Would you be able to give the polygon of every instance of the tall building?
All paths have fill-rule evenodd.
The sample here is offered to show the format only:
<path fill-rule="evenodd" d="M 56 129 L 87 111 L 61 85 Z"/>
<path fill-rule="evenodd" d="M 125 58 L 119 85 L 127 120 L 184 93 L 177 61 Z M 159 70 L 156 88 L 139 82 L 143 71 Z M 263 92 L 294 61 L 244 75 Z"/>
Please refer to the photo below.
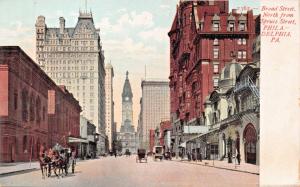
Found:
<path fill-rule="evenodd" d="M 204 113 L 204 104 L 206 99 L 213 90 L 219 87 L 219 79 L 221 71 L 224 67 L 234 59 L 240 64 L 248 64 L 252 62 L 252 46 L 255 35 L 255 18 L 252 10 L 245 13 L 239 13 L 235 10 L 229 11 L 229 1 L 211 1 L 180 1 L 171 29 L 168 34 L 170 39 L 170 73 L 171 117 L 171 121 L 173 128 L 174 137 L 173 141 L 177 148 L 181 142 L 181 138 L 177 136 L 183 133 L 179 132 L 186 127 L 204 125 L 205 118 Z"/>
<path fill-rule="evenodd" d="M 114 73 L 112 65 L 109 62 L 105 67 L 106 74 L 105 81 L 106 108 L 105 113 L 106 111 L 106 119 L 105 117 L 106 123 L 106 135 L 108 136 L 109 150 L 112 151 L 112 147 L 115 131 L 114 133 L 115 128 L 112 126 L 116 125 L 114 123 L 114 110 L 113 91 L 113 81 Z"/>
<path fill-rule="evenodd" d="M 105 134 L 105 100 L 104 79 L 105 75 L 104 62 L 104 53 L 101 44 L 99 35 L 100 29 L 96 29 L 93 20 L 92 13 L 84 12 L 80 12 L 76 26 L 71 28 L 69 27 L 65 27 L 65 19 L 62 17 L 59 18 L 59 28 L 47 27 L 44 16 L 38 16 L 36 23 L 36 59 L 41 68 L 58 84 L 64 84 L 80 103 L 83 110 L 82 115 L 96 125 L 97 132 Z"/>
<path fill-rule="evenodd" d="M 135 153 L 136 151 L 136 134 L 135 129 L 133 125 L 133 110 L 132 106 L 133 104 L 132 100 L 133 96 L 130 83 L 128 77 L 128 70 L 126 73 L 126 79 L 123 87 L 122 98 L 122 122 L 121 126 L 120 131 L 118 134 L 118 140 L 120 140 L 122 144 L 122 152 L 124 152 L 128 149 L 131 153 Z"/>
<path fill-rule="evenodd" d="M 161 121 L 170 120 L 170 99 L 169 82 L 165 81 L 143 80 L 141 84 L 142 90 L 141 109 L 141 113 L 139 125 L 138 130 L 139 128 L 139 142 L 140 146 L 149 149 L 149 130 L 154 129 L 160 125 Z"/>

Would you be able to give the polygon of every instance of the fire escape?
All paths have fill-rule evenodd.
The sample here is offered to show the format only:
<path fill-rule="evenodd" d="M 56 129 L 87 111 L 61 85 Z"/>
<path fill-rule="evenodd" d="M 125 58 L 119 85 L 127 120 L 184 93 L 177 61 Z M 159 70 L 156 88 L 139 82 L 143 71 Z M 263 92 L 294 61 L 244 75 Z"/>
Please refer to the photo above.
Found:
<path fill-rule="evenodd" d="M 243 90 L 250 89 L 253 94 L 255 97 L 255 98 L 259 100 L 260 98 L 259 90 L 255 84 L 254 83 L 252 79 L 248 76 L 245 80 L 237 84 L 234 89 L 234 92 L 238 92 Z"/>

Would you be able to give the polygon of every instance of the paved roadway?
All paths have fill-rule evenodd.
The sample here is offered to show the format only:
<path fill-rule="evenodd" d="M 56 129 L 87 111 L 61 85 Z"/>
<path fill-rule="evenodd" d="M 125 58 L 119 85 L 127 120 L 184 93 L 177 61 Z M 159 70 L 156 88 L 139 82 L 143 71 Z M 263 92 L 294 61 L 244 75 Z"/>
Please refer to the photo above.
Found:
<path fill-rule="evenodd" d="M 59 186 L 63 187 L 67 186 L 78 187 L 90 187 L 94 186 L 109 187 L 134 187 L 139 186 L 144 187 L 157 187 L 161 186 L 166 187 L 226 187 L 247 187 L 258 186 L 258 182 L 259 176 L 251 174 L 237 172 L 197 165 L 172 161 L 159 161 L 155 162 L 149 158 L 147 163 L 136 163 L 134 154 L 130 157 L 109 157 L 93 160 L 82 161 L 77 163 L 75 174 L 69 174 L 68 176 L 61 178 L 53 177 L 42 179 L 40 171 L 35 171 L 7 176 L 0 178 L 0 186 Z"/>

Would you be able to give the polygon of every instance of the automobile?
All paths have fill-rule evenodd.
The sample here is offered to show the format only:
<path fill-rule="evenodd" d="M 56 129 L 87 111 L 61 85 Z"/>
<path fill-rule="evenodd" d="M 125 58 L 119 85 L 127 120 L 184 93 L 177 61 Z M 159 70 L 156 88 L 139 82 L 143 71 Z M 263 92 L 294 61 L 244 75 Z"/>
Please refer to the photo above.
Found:
<path fill-rule="evenodd" d="M 154 146 L 153 149 L 153 160 L 156 161 L 156 159 L 160 159 L 160 162 L 162 160 L 163 156 L 163 147 L 161 146 Z"/>

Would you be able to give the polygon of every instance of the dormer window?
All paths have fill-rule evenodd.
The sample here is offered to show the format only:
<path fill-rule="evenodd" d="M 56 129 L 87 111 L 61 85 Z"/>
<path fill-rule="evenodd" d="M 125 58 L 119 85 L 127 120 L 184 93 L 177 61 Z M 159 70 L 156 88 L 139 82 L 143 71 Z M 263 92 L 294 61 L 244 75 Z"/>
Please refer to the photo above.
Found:
<path fill-rule="evenodd" d="M 234 31 L 235 29 L 235 20 L 236 18 L 231 14 L 230 14 L 227 19 L 227 25 L 228 23 L 227 27 L 227 31 Z"/>
<path fill-rule="evenodd" d="M 239 31 L 246 31 L 247 30 L 246 26 L 247 20 L 246 16 L 244 16 L 243 14 L 239 17 L 238 22 L 239 20 Z"/>
<path fill-rule="evenodd" d="M 246 24 L 244 22 L 240 22 L 239 25 L 239 31 L 246 31 Z"/>
<path fill-rule="evenodd" d="M 212 19 L 212 30 L 215 31 L 220 31 L 220 17 L 216 14 L 215 14 Z"/>
<path fill-rule="evenodd" d="M 220 23 L 215 21 L 214 23 L 213 21 L 213 31 L 219 31 L 220 29 Z"/>
<path fill-rule="evenodd" d="M 235 24 L 233 23 L 235 22 L 229 22 L 228 25 L 228 31 L 234 31 Z"/>

